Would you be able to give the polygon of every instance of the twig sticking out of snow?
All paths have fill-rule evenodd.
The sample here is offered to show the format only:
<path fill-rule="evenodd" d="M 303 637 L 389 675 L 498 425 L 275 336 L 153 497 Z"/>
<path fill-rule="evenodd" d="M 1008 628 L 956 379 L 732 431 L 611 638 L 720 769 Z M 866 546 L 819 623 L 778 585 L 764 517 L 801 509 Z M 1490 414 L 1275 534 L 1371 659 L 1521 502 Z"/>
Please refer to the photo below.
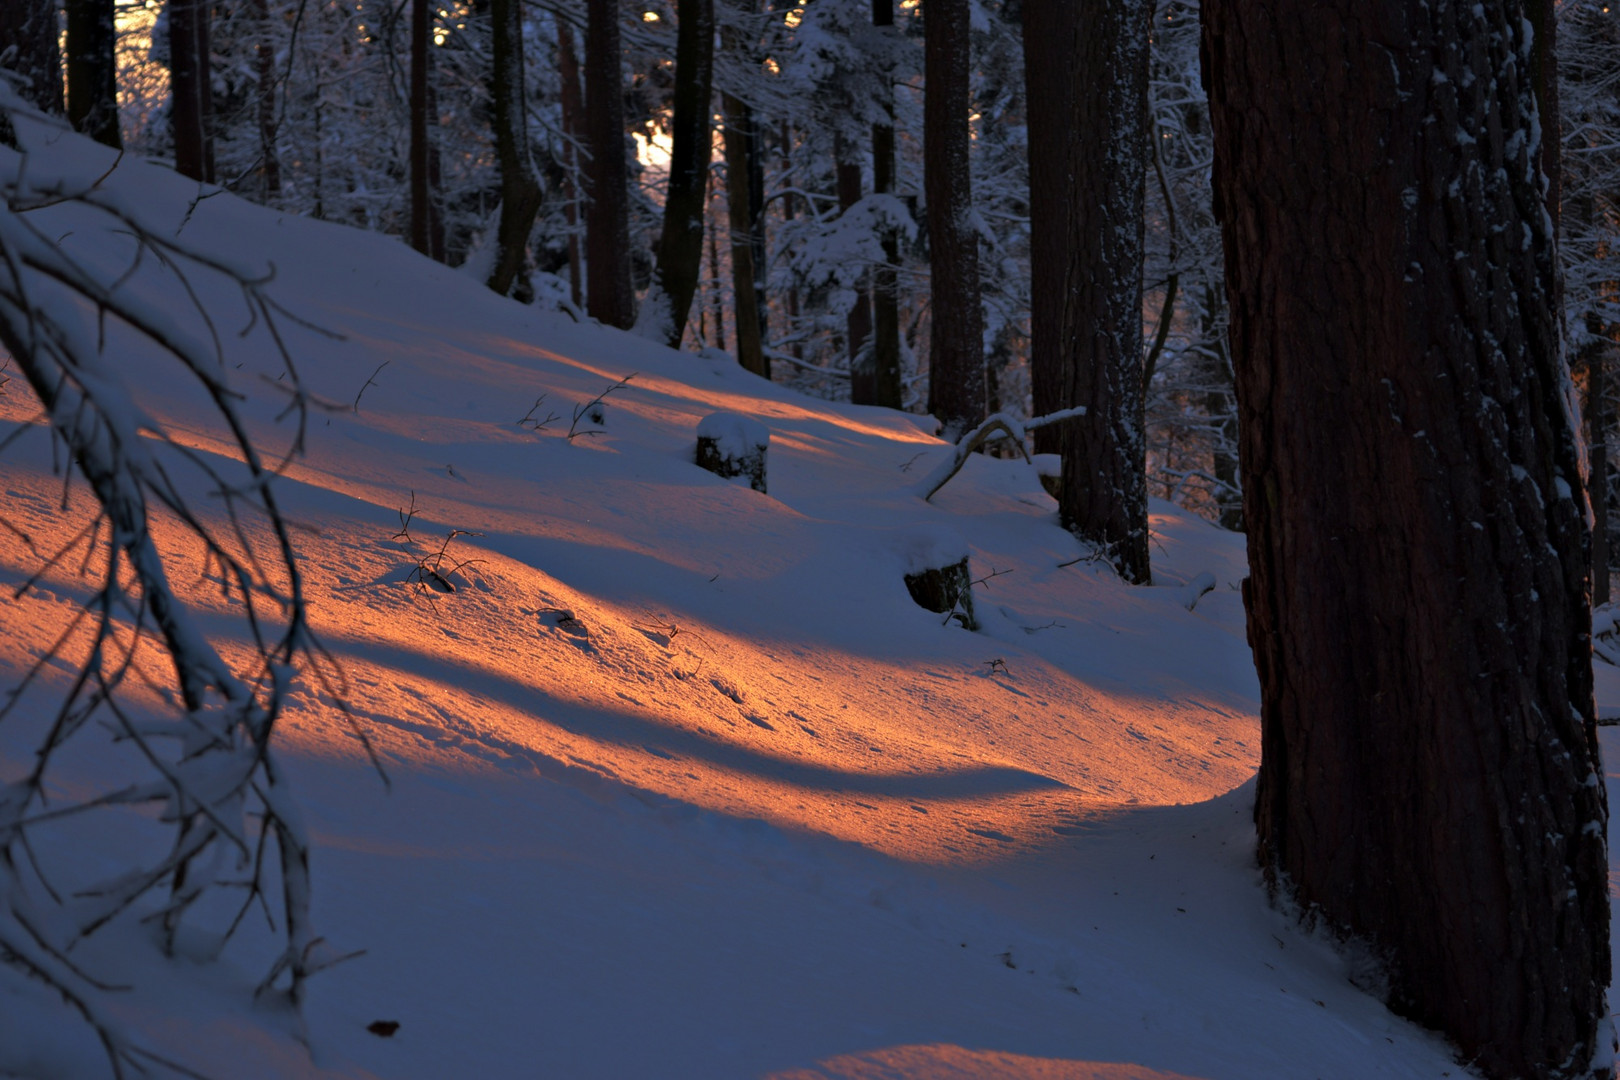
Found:
<path fill-rule="evenodd" d="M 961 438 L 954 448 L 953 454 L 918 485 L 918 494 L 926 501 L 931 499 L 962 467 L 970 455 L 998 432 L 1004 434 L 1012 440 L 1026 459 L 1030 460 L 1025 444 L 1027 432 L 1085 415 L 1086 407 L 1079 406 L 1022 421 L 1008 413 L 1000 412 L 992 415 Z"/>

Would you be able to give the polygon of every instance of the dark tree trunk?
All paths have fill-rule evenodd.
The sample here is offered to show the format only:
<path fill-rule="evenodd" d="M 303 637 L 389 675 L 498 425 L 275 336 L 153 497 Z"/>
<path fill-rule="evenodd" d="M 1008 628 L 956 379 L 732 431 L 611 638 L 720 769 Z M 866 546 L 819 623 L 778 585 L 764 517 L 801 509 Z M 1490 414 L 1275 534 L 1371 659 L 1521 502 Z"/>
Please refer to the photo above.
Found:
<path fill-rule="evenodd" d="M 587 173 L 590 199 L 587 214 L 586 263 L 588 313 L 606 325 L 627 329 L 634 324 L 636 301 L 631 272 L 622 66 L 618 0 L 588 0 L 585 77 L 587 142 L 591 156 Z"/>
<path fill-rule="evenodd" d="M 863 275 L 856 288 L 856 299 L 847 316 L 847 349 L 851 382 L 851 402 L 858 404 L 876 404 L 876 386 L 869 341 L 872 331 L 872 311 L 869 297 L 867 276 Z M 841 212 L 846 212 L 862 198 L 862 169 L 858 157 L 849 156 L 843 140 L 838 138 L 835 149 L 837 192 Z"/>
<path fill-rule="evenodd" d="M 872 281 L 873 332 L 871 361 L 873 384 L 872 404 L 898 409 L 903 406 L 903 387 L 901 367 L 898 269 L 899 257 L 898 240 L 890 230 L 882 238 L 885 262 L 874 269 Z M 872 131 L 874 194 L 894 194 L 896 186 L 895 130 L 892 123 L 893 103 L 892 81 L 885 77 L 879 106 L 892 122 L 874 124 Z M 893 0 L 872 0 L 873 26 L 892 28 L 894 24 Z"/>
<path fill-rule="evenodd" d="M 29 81 L 22 94 L 39 109 L 54 115 L 62 115 L 64 111 L 61 59 L 59 45 L 56 0 L 4 0 L 0 5 L 0 54 L 15 46 L 18 51 L 16 58 L 9 66 Z"/>
<path fill-rule="evenodd" d="M 535 173 L 527 131 L 521 0 L 492 0 L 492 97 L 497 155 L 501 179 L 501 202 L 496 241 L 496 255 L 487 283 L 492 290 L 507 296 L 523 266 L 530 233 L 543 193 Z"/>
<path fill-rule="evenodd" d="M 67 116 L 74 129 L 116 149 L 122 147 L 117 98 L 116 41 L 113 0 L 68 0 L 66 7 L 67 79 Z"/>
<path fill-rule="evenodd" d="M 751 242 L 749 145 L 752 129 L 751 111 L 744 102 L 728 94 L 722 94 L 725 119 L 724 146 L 734 303 L 734 324 L 739 365 L 765 378 L 770 379 L 770 364 L 763 351 L 753 247 Z"/>
<path fill-rule="evenodd" d="M 199 182 L 214 183 L 214 166 L 208 5 L 206 0 L 170 0 L 168 18 L 170 53 L 171 115 L 176 171 Z"/>
<path fill-rule="evenodd" d="M 259 39 L 255 46 L 256 73 L 258 78 L 257 99 L 257 113 L 260 147 L 261 200 L 268 206 L 279 196 L 281 189 L 281 174 L 277 141 L 275 50 L 275 25 L 271 18 L 267 0 L 251 0 Z"/>
<path fill-rule="evenodd" d="M 1583 1077 L 1599 1043 L 1612 1041 L 1603 993 L 1610 976 L 1605 797 L 1594 720 L 1587 593 L 1589 568 L 1579 451 L 1565 403 L 1554 234 L 1544 213 L 1524 4 L 1514 0 L 1323 0 L 1307 5 L 1204 0 L 1204 38 L 1239 403 L 1250 576 L 1244 592 L 1262 695 L 1262 759 L 1255 810 L 1263 865 L 1308 911 L 1369 942 L 1386 961 L 1392 1008 L 1450 1035 L 1470 1063 L 1491 1077 Z"/>
<path fill-rule="evenodd" d="M 1069 271 L 1068 211 L 1076 196 L 1066 148 L 1070 139 L 1076 81 L 1074 66 L 1080 54 L 1081 5 L 1065 0 L 1023 0 L 1022 9 L 1029 184 L 1031 307 L 1030 373 L 1034 415 L 1047 415 L 1075 404 L 1064 399 L 1062 371 L 1073 363 L 1074 341 L 1065 337 L 1066 276 Z M 1033 432 L 1035 450 L 1040 453 L 1059 453 L 1062 428 L 1051 424 Z"/>
<path fill-rule="evenodd" d="M 680 347 L 702 266 L 705 210 L 711 149 L 713 42 L 715 29 L 713 0 L 680 0 L 672 124 L 673 134 L 668 183 L 654 285 L 648 306 L 662 305 L 660 335 L 671 348 Z"/>
<path fill-rule="evenodd" d="M 925 9 L 925 187 L 930 245 L 931 313 L 929 411 L 944 424 L 946 438 L 953 442 L 985 419 L 986 395 L 977 231 L 974 227 L 969 159 L 971 136 L 970 0 L 930 0 Z"/>
<path fill-rule="evenodd" d="M 433 258 L 432 229 L 434 194 L 431 182 L 430 160 L 434 119 L 430 105 L 430 89 L 432 72 L 430 42 L 433 16 L 429 0 L 412 0 L 410 110 L 410 209 L 411 245 L 417 251 Z"/>
<path fill-rule="evenodd" d="M 557 24 L 559 54 L 560 102 L 565 138 L 564 147 L 564 192 L 566 220 L 570 230 L 567 242 L 571 300 L 577 309 L 583 305 L 583 285 L 580 240 L 577 234 L 579 194 L 575 178 L 579 170 L 575 141 L 582 139 L 584 133 L 579 66 L 571 23 L 559 16 Z"/>
<path fill-rule="evenodd" d="M 1077 536 L 1099 546 L 1127 582 L 1150 582 L 1146 500 L 1141 273 L 1144 228 L 1143 211 L 1148 148 L 1147 82 L 1151 0 L 1108 0 L 1089 10 L 1083 24 L 1062 0 L 1032 0 L 1023 8 L 1027 70 L 1031 131 L 1031 195 L 1033 302 L 1032 353 L 1036 411 L 1084 406 L 1087 415 L 1061 425 L 1058 443 L 1063 465 L 1059 497 L 1061 520 Z M 1053 69 L 1071 74 L 1071 86 L 1053 89 L 1044 84 Z M 1058 128 L 1048 92 L 1066 108 L 1067 128 Z"/>
<path fill-rule="evenodd" d="M 1585 363 L 1587 374 L 1587 399 L 1585 411 L 1588 425 L 1589 469 L 1588 493 L 1591 505 L 1593 524 L 1591 551 L 1592 577 L 1592 606 L 1596 607 L 1610 602 L 1608 523 L 1608 488 L 1607 433 L 1613 419 L 1608 396 L 1608 355 L 1612 344 L 1601 337 L 1603 327 L 1600 319 L 1589 313 L 1587 322 L 1593 341 L 1587 348 Z"/>

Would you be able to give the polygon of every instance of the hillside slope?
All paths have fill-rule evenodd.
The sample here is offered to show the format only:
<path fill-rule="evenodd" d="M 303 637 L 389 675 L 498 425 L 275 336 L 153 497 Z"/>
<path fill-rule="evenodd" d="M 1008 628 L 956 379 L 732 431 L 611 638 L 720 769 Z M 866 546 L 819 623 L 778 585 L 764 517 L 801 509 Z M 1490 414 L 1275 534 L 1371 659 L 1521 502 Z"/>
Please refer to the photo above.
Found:
<path fill-rule="evenodd" d="M 1436 1077 L 1460 1072 L 1443 1043 L 1395 1018 L 1348 982 L 1347 960 L 1269 907 L 1252 860 L 1249 786 L 1258 758 L 1256 683 L 1242 632 L 1242 541 L 1164 503 L 1153 504 L 1155 586 L 1127 588 L 1056 523 L 1056 508 L 1027 464 L 978 456 L 929 504 L 914 487 L 948 451 L 924 418 L 803 398 L 748 375 L 724 357 L 677 353 L 626 334 L 513 304 L 385 237 L 277 215 L 128 158 L 102 182 L 123 203 L 202 249 L 275 270 L 270 292 L 302 321 L 284 327 L 303 378 L 333 409 L 316 412 L 278 491 L 299 532 L 315 630 L 343 670 L 345 697 L 392 782 L 386 790 L 327 690 L 303 680 L 279 732 L 313 836 L 319 929 L 342 948 L 367 951 L 312 982 L 306 1026 L 251 1004 L 260 958 L 249 935 L 212 965 L 163 960 L 137 922 L 87 946 L 83 961 L 134 985 L 119 1009 L 164 1054 L 214 1076 L 1260 1078 Z M 69 560 L 11 599 L 41 560 L 18 543 L 0 548 L 0 675 L 9 686 L 61 631 L 82 591 Z M 72 1017 L 11 979 L 0 981 L 0 1074 L 94 1076 L 97 1048 Z M 190 283 L 218 324 L 256 439 L 277 448 L 293 439 L 275 385 L 282 368 L 262 325 L 250 328 L 231 283 L 199 276 Z M 0 456 L 0 513 L 44 551 L 88 518 L 84 491 L 63 511 L 50 440 L 29 431 Z M 170 363 L 115 327 L 108 345 L 148 419 L 208 460 L 230 447 Z M 944 528 L 970 548 L 982 629 L 973 634 L 913 604 L 903 582 L 908 547 Z M 697 422 L 718 409 L 747 414 L 770 429 L 769 494 L 711 476 L 691 463 Z M 114 866 L 126 840 L 65 825 L 40 830 L 54 867 Z M 112 161 L 77 138 L 38 136 L 29 167 L 88 181 Z M 119 259 L 120 238 L 61 206 L 62 246 L 87 259 Z M 230 649 L 231 608 L 194 564 L 174 577 Z M 116 753 L 88 749 L 60 790 L 82 796 L 118 783 Z M 170 272 L 148 266 L 129 285 L 205 331 Z M 0 780 L 26 767 L 37 731 L 0 726 Z M 2 433 L 37 422 L 31 397 L 16 383 L 0 399 Z M 439 550 L 461 566 L 444 593 L 412 572 Z M 575 408 L 628 378 L 604 399 L 603 423 L 571 425 Z M 1208 571 L 1218 584 L 1189 611 L 1187 582 Z M 35 694 L 37 716 L 68 676 L 55 670 Z M 401 1024 L 388 1039 L 365 1030 L 379 1018 Z"/>

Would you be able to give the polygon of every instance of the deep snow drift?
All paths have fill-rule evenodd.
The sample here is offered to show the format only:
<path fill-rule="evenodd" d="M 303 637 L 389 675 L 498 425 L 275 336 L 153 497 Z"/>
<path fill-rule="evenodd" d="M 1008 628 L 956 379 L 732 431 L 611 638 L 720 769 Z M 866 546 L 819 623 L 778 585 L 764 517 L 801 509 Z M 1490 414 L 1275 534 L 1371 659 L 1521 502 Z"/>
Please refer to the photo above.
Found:
<path fill-rule="evenodd" d="M 252 1003 L 263 944 L 245 931 L 214 964 L 164 957 L 135 917 L 75 958 L 123 991 L 118 1011 L 147 1045 L 210 1076 L 853 1078 L 1329 1078 L 1461 1076 L 1444 1043 L 1393 1016 L 1349 982 L 1349 961 L 1269 907 L 1252 860 L 1251 781 L 1258 759 L 1256 684 L 1242 633 L 1242 540 L 1159 502 L 1153 508 L 1155 586 L 1126 588 L 1065 531 L 1029 464 L 977 456 L 928 504 L 915 487 L 950 451 L 925 418 L 796 397 L 715 356 L 701 357 L 506 301 L 388 238 L 270 213 L 128 158 L 103 183 L 127 205 L 194 246 L 275 269 L 274 295 L 314 327 L 288 331 L 306 382 L 337 407 L 316 416 L 278 491 L 299 527 L 316 631 L 347 673 L 347 698 L 393 782 L 387 791 L 325 692 L 303 682 L 279 733 L 314 838 L 317 926 L 339 949 L 367 951 L 312 981 L 305 1022 Z M 0 975 L 0 1074 L 82 1077 L 106 1070 L 93 1038 L 68 1011 L 11 974 Z M 13 598 L 41 561 L 22 543 L 0 544 L 0 676 L 10 686 L 65 626 L 83 589 L 71 559 Z M 84 489 L 64 512 L 49 438 L 36 429 L 0 456 L 0 515 L 47 552 L 89 518 Z M 224 281 L 192 282 L 219 325 L 258 440 L 284 449 L 274 353 Z M 172 364 L 115 329 L 108 347 L 149 419 L 205 456 L 228 447 Z M 968 548 L 982 630 L 974 634 L 913 604 L 902 580 L 918 543 Z M 768 495 L 692 464 L 698 422 L 725 410 L 769 429 Z M 36 841 L 61 873 L 114 871 L 142 823 L 131 811 L 127 833 L 43 827 Z M 93 179 L 112 157 L 74 137 L 33 133 L 30 168 Z M 117 755 L 92 733 L 59 792 L 82 798 L 121 783 Z M 230 608 L 174 539 L 175 577 L 209 625 L 228 635 Z M 117 260 L 121 241 L 60 207 L 62 244 L 82 258 Z M 0 731 L 0 782 L 28 767 L 36 734 L 26 711 Z M 0 438 L 38 420 L 20 379 L 0 394 Z M 192 322 L 172 275 L 153 265 L 131 285 Z M 30 707 L 42 716 L 69 676 L 54 668 Z M 573 411 L 629 375 L 593 423 Z M 417 569 L 437 551 L 446 593 Z M 1604 701 L 1620 703 L 1620 683 L 1603 672 Z M 400 1024 L 386 1039 L 366 1030 L 377 1019 Z"/>

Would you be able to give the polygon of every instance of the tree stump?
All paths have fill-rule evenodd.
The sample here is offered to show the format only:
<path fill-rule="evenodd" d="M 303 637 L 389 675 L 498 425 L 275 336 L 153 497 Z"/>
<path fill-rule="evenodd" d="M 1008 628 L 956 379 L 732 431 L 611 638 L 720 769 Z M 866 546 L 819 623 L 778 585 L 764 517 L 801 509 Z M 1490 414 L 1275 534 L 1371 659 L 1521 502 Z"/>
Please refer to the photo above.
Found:
<path fill-rule="evenodd" d="M 973 608 L 968 548 L 961 536 L 948 528 L 929 526 L 917 530 L 908 537 L 905 549 L 906 561 L 905 584 L 914 601 L 923 608 L 955 618 L 965 629 L 978 630 L 978 625 Z"/>
<path fill-rule="evenodd" d="M 769 441 L 769 431 L 764 425 L 750 418 L 733 413 L 720 412 L 709 415 L 699 423 L 697 431 L 696 464 L 722 478 L 746 477 L 752 489 L 762 493 L 766 492 L 766 457 Z"/>
<path fill-rule="evenodd" d="M 1043 489 L 1055 499 L 1059 497 L 1061 481 L 1061 456 L 1054 453 L 1034 454 L 1031 460 L 1035 467 Z"/>

